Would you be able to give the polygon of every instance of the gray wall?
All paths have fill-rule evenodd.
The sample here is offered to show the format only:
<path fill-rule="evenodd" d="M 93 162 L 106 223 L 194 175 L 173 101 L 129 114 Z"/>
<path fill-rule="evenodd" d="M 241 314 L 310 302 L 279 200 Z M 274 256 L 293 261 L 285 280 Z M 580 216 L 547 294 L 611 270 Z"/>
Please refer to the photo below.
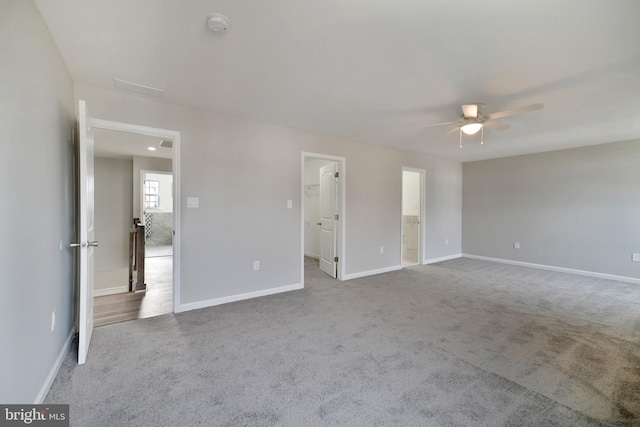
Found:
<path fill-rule="evenodd" d="M 462 225 L 462 164 L 455 162 L 432 162 L 426 167 L 420 166 L 414 161 L 409 160 L 404 162 L 403 166 L 426 169 L 425 227 L 426 241 L 424 249 L 424 260 L 430 260 L 453 255 L 461 254 Z M 448 240 L 448 245 L 444 242 Z"/>
<path fill-rule="evenodd" d="M 559 151 L 468 163 L 463 164 L 463 253 L 635 278 L 640 278 L 640 263 L 631 261 L 632 253 L 640 251 L 640 139 Z M 520 241 L 521 249 L 514 249 L 512 244 Z"/>
<path fill-rule="evenodd" d="M 73 146 L 69 136 L 74 124 L 73 87 L 69 73 L 33 1 L 3 0 L 0 4 L 0 131 L 2 135 L 2 154 L 0 158 L 0 228 L 0 281 L 0 403 L 28 403 L 36 400 L 74 325 L 73 252 L 67 247 L 74 237 Z M 57 317 L 56 330 L 51 332 L 51 316 L 55 309 Z"/>
<path fill-rule="evenodd" d="M 181 155 L 181 238 L 181 303 L 202 301 L 299 283 L 301 275 L 300 255 L 301 231 L 300 219 L 301 151 L 346 157 L 346 274 L 353 274 L 400 265 L 402 166 L 427 169 L 427 255 L 432 258 L 460 253 L 461 165 L 457 163 L 402 152 L 382 147 L 358 143 L 316 133 L 267 124 L 161 102 L 152 99 L 75 83 L 75 98 L 86 100 L 95 118 L 181 131 L 182 138 Z M 186 197 L 200 197 L 200 209 L 186 208 Z M 261 270 L 252 271 L 252 260 L 261 260 Z M 288 199 L 293 200 L 293 209 L 285 208 Z M 450 239 L 450 246 L 444 246 L 445 235 Z M 379 254 L 379 246 L 385 246 L 385 254 Z"/>
<path fill-rule="evenodd" d="M 124 269 L 128 269 L 129 241 L 129 230 L 132 226 L 133 182 L 133 160 L 104 158 L 97 157 L 94 164 L 95 220 L 95 238 L 99 241 L 100 249 L 95 252 L 95 273 Z M 109 283 L 100 283 L 96 281 L 95 288 L 108 287 Z M 123 286 L 128 285 L 128 279 L 126 275 L 123 282 L 118 284 Z"/>

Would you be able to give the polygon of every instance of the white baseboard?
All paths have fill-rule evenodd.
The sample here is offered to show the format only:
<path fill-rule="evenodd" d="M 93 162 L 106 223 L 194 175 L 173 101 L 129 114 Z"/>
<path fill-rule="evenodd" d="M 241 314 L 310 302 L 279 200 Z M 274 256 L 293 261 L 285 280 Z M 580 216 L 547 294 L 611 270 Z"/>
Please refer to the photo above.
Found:
<path fill-rule="evenodd" d="M 342 280 L 349 280 L 374 275 L 395 271 L 403 269 L 401 265 L 386 267 L 384 268 L 372 270 L 349 274 L 345 275 Z"/>
<path fill-rule="evenodd" d="M 467 258 L 493 262 L 527 267 L 566 273 L 611 280 L 637 284 L 640 284 L 640 279 L 627 277 L 595 272 L 545 265 L 511 260 L 466 254 L 462 254 L 462 257 Z"/>
<path fill-rule="evenodd" d="M 320 255 L 316 254 L 312 254 L 312 253 L 305 252 L 304 255 L 304 256 L 313 258 L 318 259 L 320 258 Z"/>
<path fill-rule="evenodd" d="M 181 304 L 178 312 L 183 312 L 198 309 L 234 302 L 249 299 L 295 290 L 302 289 L 303 285 L 301 283 L 296 284 L 267 289 L 224 297 L 206 300 L 183 304 Z"/>
<path fill-rule="evenodd" d="M 450 260 L 460 258 L 464 255 L 460 253 L 451 255 L 435 258 L 428 259 L 423 261 L 424 265 L 436 263 Z"/>
<path fill-rule="evenodd" d="M 94 289 L 93 294 L 94 298 L 95 297 L 108 295 L 129 292 L 126 286 L 115 286 L 117 287 L 113 287 L 98 289 Z"/>
<path fill-rule="evenodd" d="M 73 338 L 75 334 L 75 328 L 72 328 L 62 348 L 40 390 L 38 394 L 35 399 L 34 404 L 42 404 L 52 385 L 57 375 L 67 353 L 69 349 Z"/>

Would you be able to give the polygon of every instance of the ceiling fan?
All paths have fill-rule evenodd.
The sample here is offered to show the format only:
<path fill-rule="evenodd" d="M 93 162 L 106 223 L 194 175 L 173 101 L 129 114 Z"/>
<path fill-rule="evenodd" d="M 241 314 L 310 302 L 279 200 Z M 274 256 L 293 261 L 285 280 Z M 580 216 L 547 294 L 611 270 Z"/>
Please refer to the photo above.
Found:
<path fill-rule="evenodd" d="M 513 109 L 484 115 L 484 110 L 485 104 L 479 103 L 477 104 L 466 104 L 461 106 L 461 113 L 460 118 L 456 121 L 425 125 L 418 125 L 417 128 L 422 128 L 447 125 L 455 125 L 448 131 L 442 135 L 443 137 L 452 133 L 459 129 L 460 135 L 460 148 L 462 148 L 462 134 L 472 135 L 481 130 L 481 146 L 484 142 L 483 134 L 485 127 L 497 130 L 509 129 L 510 125 L 500 122 L 494 120 L 524 113 L 542 109 L 544 107 L 542 103 L 538 103 Z"/>

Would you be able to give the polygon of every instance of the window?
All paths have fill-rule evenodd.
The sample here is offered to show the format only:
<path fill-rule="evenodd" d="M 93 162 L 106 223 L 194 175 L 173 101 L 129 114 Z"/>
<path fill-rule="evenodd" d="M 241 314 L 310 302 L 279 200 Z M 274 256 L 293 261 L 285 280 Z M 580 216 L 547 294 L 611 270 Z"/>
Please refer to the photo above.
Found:
<path fill-rule="evenodd" d="M 159 198 L 159 181 L 153 180 L 146 180 L 144 184 L 145 192 L 145 209 L 152 209 L 156 208 L 156 209 L 160 207 Z"/>

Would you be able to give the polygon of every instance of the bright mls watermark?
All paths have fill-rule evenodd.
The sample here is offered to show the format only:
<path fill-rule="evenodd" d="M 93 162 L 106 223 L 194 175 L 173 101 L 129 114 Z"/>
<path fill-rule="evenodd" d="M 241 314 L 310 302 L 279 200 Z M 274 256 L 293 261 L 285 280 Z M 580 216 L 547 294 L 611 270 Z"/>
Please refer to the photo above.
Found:
<path fill-rule="evenodd" d="M 0 405 L 0 427 L 11 426 L 26 425 L 46 427 L 69 427 L 69 404 L 41 405 L 22 405 L 12 404 L 10 405 Z"/>

